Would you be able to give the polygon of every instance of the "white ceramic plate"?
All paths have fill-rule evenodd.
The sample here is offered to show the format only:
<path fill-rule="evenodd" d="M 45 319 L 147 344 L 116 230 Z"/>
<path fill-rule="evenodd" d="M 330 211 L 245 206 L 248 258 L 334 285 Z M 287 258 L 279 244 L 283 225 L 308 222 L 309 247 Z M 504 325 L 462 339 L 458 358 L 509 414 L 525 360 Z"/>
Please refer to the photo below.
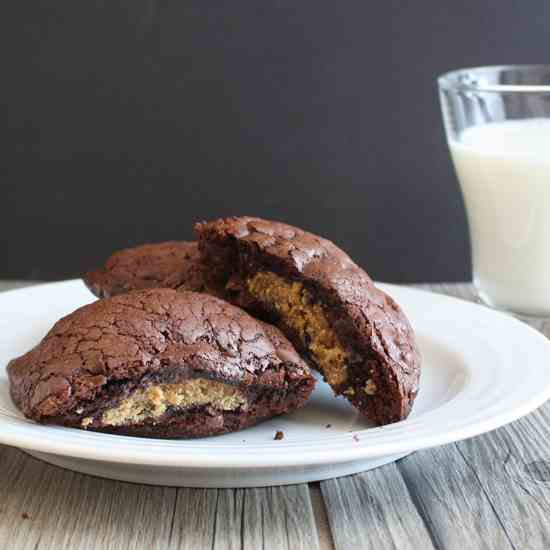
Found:
<path fill-rule="evenodd" d="M 420 392 L 412 414 L 406 421 L 383 427 L 371 427 L 343 398 L 336 399 L 328 386 L 321 381 L 307 405 L 296 413 L 277 418 L 238 433 L 196 440 L 156 440 L 101 434 L 73 429 L 41 426 L 23 418 L 10 400 L 5 366 L 10 359 L 21 354 L 37 343 L 59 317 L 94 299 L 79 280 L 37 286 L 0 294 L 0 442 L 19 447 L 48 462 L 77 471 L 123 480 L 164 485 L 215 487 L 245 487 L 305 482 L 355 473 L 392 461 L 415 450 L 456 441 L 494 429 L 529 413 L 550 397 L 550 342 L 536 331 L 508 316 L 474 304 L 426 292 L 389 285 L 380 285 L 402 305 L 416 330 L 423 358 Z M 276 441 L 272 438 L 277 430 L 284 431 L 284 439 Z"/>

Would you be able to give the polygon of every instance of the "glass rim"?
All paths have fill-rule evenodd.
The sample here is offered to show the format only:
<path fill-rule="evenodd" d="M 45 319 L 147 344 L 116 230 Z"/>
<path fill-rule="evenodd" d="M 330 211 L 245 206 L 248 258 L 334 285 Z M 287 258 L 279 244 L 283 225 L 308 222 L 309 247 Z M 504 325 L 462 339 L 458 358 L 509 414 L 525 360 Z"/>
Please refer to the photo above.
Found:
<path fill-rule="evenodd" d="M 512 64 L 510 65 L 493 65 L 468 67 L 452 70 L 444 73 L 437 77 L 437 81 L 440 89 L 447 90 L 463 91 L 482 92 L 509 93 L 550 93 L 550 84 L 546 85 L 512 84 L 475 84 L 453 81 L 453 78 L 463 73 L 485 70 L 498 70 L 515 69 L 519 70 L 538 69 L 547 69 L 550 73 L 550 65 L 544 64 Z"/>

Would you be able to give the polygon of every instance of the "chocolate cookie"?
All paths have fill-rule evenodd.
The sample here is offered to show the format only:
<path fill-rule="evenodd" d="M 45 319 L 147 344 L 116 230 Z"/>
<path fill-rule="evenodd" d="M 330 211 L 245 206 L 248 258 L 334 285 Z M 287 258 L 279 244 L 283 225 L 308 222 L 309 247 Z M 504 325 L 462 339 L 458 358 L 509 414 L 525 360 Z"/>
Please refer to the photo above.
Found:
<path fill-rule="evenodd" d="M 205 290 L 203 271 L 196 242 L 170 241 L 160 243 L 143 245 L 118 251 L 111 255 L 103 268 L 86 273 L 83 278 L 89 289 L 97 296 L 101 298 L 109 297 L 135 290 L 139 290 L 151 288 L 169 288 L 201 292 Z"/>
<path fill-rule="evenodd" d="M 263 324 L 240 309 L 209 295 L 169 289 L 155 289 L 135 292 L 99 301 L 81 308 L 57 322 L 40 344 L 8 365 L 11 396 L 25 416 L 39 422 L 135 436 L 177 438 L 206 436 L 238 430 L 279 414 L 296 409 L 304 404 L 314 387 L 314 380 L 307 366 L 278 329 Z"/>
<path fill-rule="evenodd" d="M 282 223 L 247 217 L 240 217 L 200 223 L 196 226 L 203 263 L 208 265 L 209 284 L 214 285 L 232 302 L 277 325 L 309 362 L 320 371 L 336 393 L 344 395 L 355 407 L 370 419 L 380 425 L 401 420 L 409 414 L 417 393 L 420 374 L 420 357 L 412 329 L 403 312 L 391 297 L 375 287 L 370 277 L 340 249 L 329 241 L 300 229 Z"/>

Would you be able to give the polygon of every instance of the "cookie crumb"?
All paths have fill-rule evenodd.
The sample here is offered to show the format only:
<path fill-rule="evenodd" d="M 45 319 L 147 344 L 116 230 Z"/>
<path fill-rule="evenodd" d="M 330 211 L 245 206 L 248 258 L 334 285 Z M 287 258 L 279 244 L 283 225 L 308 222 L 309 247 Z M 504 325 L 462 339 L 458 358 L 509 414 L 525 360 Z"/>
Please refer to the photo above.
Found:
<path fill-rule="evenodd" d="M 24 512 L 21 515 L 22 519 L 26 520 L 29 519 L 30 519 L 30 515 L 28 513 Z"/>
<path fill-rule="evenodd" d="M 86 417 L 81 421 L 81 425 L 84 429 L 85 428 L 91 424 L 92 424 L 93 420 L 93 418 L 91 417 Z"/>
<path fill-rule="evenodd" d="M 325 427 L 327 428 L 331 428 L 332 426 L 330 423 L 328 425 L 327 423 Z"/>
<path fill-rule="evenodd" d="M 353 435 L 353 440 L 357 442 L 359 442 L 359 437 L 357 435 Z"/>
<path fill-rule="evenodd" d="M 282 431 L 278 431 L 275 433 L 274 440 L 282 440 L 284 437 L 284 432 Z"/>
<path fill-rule="evenodd" d="M 377 390 L 376 384 L 374 382 L 370 377 L 368 380 L 367 378 L 366 384 L 364 390 L 365 394 L 371 396 L 371 395 L 375 395 Z"/>

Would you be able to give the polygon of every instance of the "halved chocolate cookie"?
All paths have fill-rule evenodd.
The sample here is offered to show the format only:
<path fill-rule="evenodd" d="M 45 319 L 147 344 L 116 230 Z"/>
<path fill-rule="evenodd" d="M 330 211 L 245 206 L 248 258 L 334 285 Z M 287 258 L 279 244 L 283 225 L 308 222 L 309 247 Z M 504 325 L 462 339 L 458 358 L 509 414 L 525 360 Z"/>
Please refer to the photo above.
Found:
<path fill-rule="evenodd" d="M 321 373 L 337 394 L 342 394 L 367 417 L 378 424 L 397 422 L 409 414 L 417 393 L 420 374 L 420 357 L 411 326 L 402 311 L 393 299 L 375 287 L 369 276 L 340 249 L 329 241 L 300 229 L 282 223 L 241 216 L 196 225 L 203 264 L 208 266 L 209 284 L 225 294 L 226 299 L 247 309 L 261 318 L 277 325 L 296 347 Z"/>
<path fill-rule="evenodd" d="M 151 288 L 169 288 L 201 292 L 205 290 L 203 271 L 196 242 L 173 241 L 159 243 L 147 244 L 118 251 L 111 255 L 103 268 L 86 273 L 83 277 L 84 281 L 90 290 L 97 296 L 101 298 L 109 297 L 135 290 L 139 290 Z"/>
<path fill-rule="evenodd" d="M 234 431 L 302 406 L 314 388 L 314 377 L 289 342 L 274 328 L 257 321 L 242 310 L 212 296 L 169 289 L 156 289 L 135 292 L 99 301 L 81 308 L 57 322 L 39 345 L 7 365 L 12 399 L 26 416 L 38 422 L 116 433 L 148 437 L 198 437 Z"/>

